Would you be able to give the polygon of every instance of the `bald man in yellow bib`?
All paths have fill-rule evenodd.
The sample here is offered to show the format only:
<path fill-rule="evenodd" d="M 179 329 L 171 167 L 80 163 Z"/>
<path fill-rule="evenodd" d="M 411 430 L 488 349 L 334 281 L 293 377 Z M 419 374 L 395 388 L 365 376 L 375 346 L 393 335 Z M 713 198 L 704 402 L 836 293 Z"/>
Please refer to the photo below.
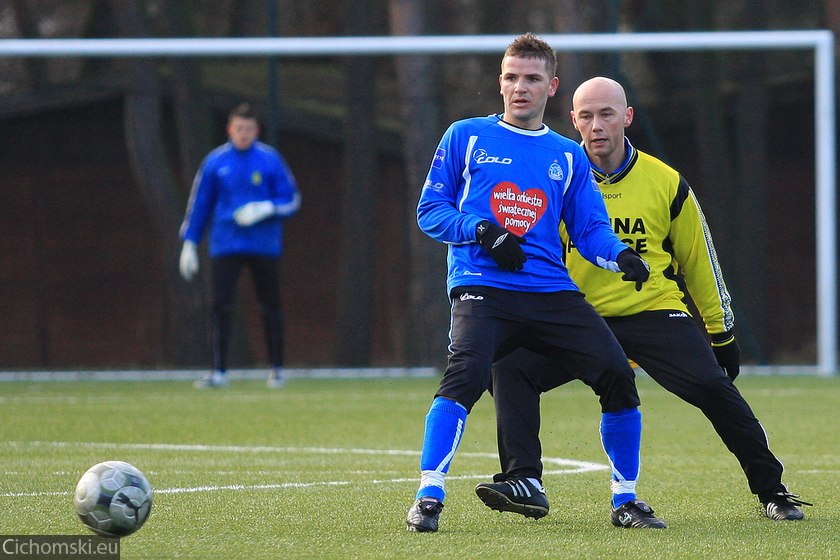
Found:
<path fill-rule="evenodd" d="M 740 370 L 740 351 L 734 333 L 734 314 L 708 226 L 692 188 L 678 172 L 653 156 L 637 150 L 624 135 L 635 117 L 622 86 L 612 79 L 597 76 L 580 85 L 573 96 L 572 121 L 581 138 L 612 223 L 619 238 L 650 263 L 650 279 L 642 285 L 624 282 L 616 275 L 597 268 L 581 257 L 561 225 L 560 231 L 565 247 L 565 262 L 573 280 L 609 326 L 629 358 L 667 390 L 701 410 L 742 467 L 752 493 L 756 495 L 765 515 L 772 520 L 801 520 L 804 516 L 800 505 L 810 505 L 789 492 L 782 482 L 783 465 L 770 450 L 766 433 L 733 382 Z M 493 381 L 501 470 L 492 483 L 478 484 L 475 492 L 492 509 L 524 513 L 531 498 L 515 491 L 519 478 L 542 480 L 539 395 L 565 382 L 556 375 L 565 365 L 520 348 L 494 364 Z M 705 325 L 705 335 L 684 302 L 686 294 L 691 297 Z M 618 527 L 631 527 L 618 510 L 612 510 L 611 522 Z"/>

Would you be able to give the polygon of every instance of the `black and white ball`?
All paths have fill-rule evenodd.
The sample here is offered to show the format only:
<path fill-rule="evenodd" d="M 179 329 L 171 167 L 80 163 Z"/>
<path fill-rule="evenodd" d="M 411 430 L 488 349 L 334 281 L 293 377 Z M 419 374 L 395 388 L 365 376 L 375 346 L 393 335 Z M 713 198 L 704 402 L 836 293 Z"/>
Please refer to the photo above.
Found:
<path fill-rule="evenodd" d="M 88 528 L 98 535 L 115 538 L 127 536 L 137 531 L 145 522 L 150 514 L 153 500 L 153 492 L 150 484 L 142 472 L 132 465 L 121 461 L 106 461 L 95 465 L 86 471 L 77 484 L 75 491 L 75 508 L 80 519 Z"/>

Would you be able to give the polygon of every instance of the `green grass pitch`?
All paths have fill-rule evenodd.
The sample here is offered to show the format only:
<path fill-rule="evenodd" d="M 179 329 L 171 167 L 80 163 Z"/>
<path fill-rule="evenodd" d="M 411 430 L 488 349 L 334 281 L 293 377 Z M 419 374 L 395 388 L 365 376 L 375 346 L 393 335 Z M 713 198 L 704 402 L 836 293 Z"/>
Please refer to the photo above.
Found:
<path fill-rule="evenodd" d="M 185 381 L 11 382 L 0 383 L 0 534 L 87 534 L 74 512 L 71 495 L 78 479 L 89 466 L 104 460 L 124 460 L 143 470 L 155 489 L 154 510 L 143 529 L 121 541 L 122 559 L 173 558 L 319 558 L 489 558 L 493 559 L 576 558 L 725 559 L 840 558 L 840 423 L 840 378 L 799 376 L 741 377 L 737 384 L 768 433 L 772 449 L 786 465 L 785 481 L 791 490 L 813 503 L 802 522 L 772 522 L 763 517 L 738 465 L 701 414 L 645 377 L 639 379 L 644 424 L 640 494 L 671 526 L 663 531 L 617 529 L 608 522 L 609 473 L 598 435 L 599 412 L 596 397 L 582 383 L 573 383 L 543 396 L 543 440 L 551 514 L 537 521 L 489 510 L 474 495 L 473 486 L 498 471 L 492 399 L 485 394 L 468 419 L 464 439 L 450 471 L 447 500 L 438 534 L 406 532 L 404 518 L 416 490 L 424 420 L 437 379 L 292 379 L 283 390 L 271 391 L 255 380 L 234 380 L 228 389 L 199 391 Z"/>

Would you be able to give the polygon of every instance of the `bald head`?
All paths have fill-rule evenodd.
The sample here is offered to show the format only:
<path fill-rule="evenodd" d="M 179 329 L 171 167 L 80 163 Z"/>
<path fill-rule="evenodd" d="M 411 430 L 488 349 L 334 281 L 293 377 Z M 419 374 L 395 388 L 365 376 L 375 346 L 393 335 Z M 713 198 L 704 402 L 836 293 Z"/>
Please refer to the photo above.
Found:
<path fill-rule="evenodd" d="M 574 127 L 580 134 L 590 161 L 604 172 L 612 172 L 620 166 L 625 156 L 625 146 L 624 129 L 631 124 L 634 112 L 632 107 L 628 107 L 625 92 L 622 86 L 614 80 L 603 77 L 595 77 L 584 82 L 577 88 L 573 96 L 573 109 L 570 113 Z"/>
<path fill-rule="evenodd" d="M 619 110 L 627 109 L 627 101 L 624 89 L 617 81 L 604 77 L 594 77 L 582 83 L 576 90 L 573 96 L 573 107 L 575 111 L 581 105 L 588 102 L 596 101 L 610 105 Z"/>

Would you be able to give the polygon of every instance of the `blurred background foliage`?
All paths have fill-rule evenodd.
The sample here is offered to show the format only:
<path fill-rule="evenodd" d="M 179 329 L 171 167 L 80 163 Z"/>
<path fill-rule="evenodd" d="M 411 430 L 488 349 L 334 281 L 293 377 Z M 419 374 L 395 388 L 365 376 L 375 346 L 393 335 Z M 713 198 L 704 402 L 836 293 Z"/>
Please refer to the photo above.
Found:
<path fill-rule="evenodd" d="M 428 163 L 441 133 L 452 120 L 501 110 L 497 79 L 499 55 L 125 58 L 0 58 L 0 169 L 3 175 L 0 283 L 6 301 L 0 319 L 0 368 L 156 367 L 204 366 L 210 361 L 207 341 L 208 285 L 206 274 L 188 286 L 177 276 L 178 230 L 194 174 L 206 152 L 223 141 L 225 114 L 237 102 L 248 99 L 260 107 L 264 138 L 284 152 L 300 183 L 304 202 L 302 213 L 288 223 L 283 285 L 290 366 L 444 365 L 449 307 L 444 293 L 445 249 L 419 233 L 413 213 Z M 560 94 L 549 103 L 545 121 L 561 133 L 577 139 L 569 121 L 570 95 L 580 81 L 597 74 L 621 80 L 638 115 L 628 134 L 635 145 L 678 168 L 696 191 L 710 223 L 735 306 L 738 329 L 747 362 L 762 364 L 813 363 L 815 359 L 813 57 L 809 51 L 560 53 Z M 619 0 L 506 2 L 491 0 L 323 0 L 315 3 L 286 0 L 7 0 L 0 3 L 0 38 L 191 37 L 518 34 L 776 30 L 840 28 L 840 1 L 733 0 L 729 2 Z M 264 363 L 264 352 L 250 286 L 243 280 L 234 367 Z"/>

